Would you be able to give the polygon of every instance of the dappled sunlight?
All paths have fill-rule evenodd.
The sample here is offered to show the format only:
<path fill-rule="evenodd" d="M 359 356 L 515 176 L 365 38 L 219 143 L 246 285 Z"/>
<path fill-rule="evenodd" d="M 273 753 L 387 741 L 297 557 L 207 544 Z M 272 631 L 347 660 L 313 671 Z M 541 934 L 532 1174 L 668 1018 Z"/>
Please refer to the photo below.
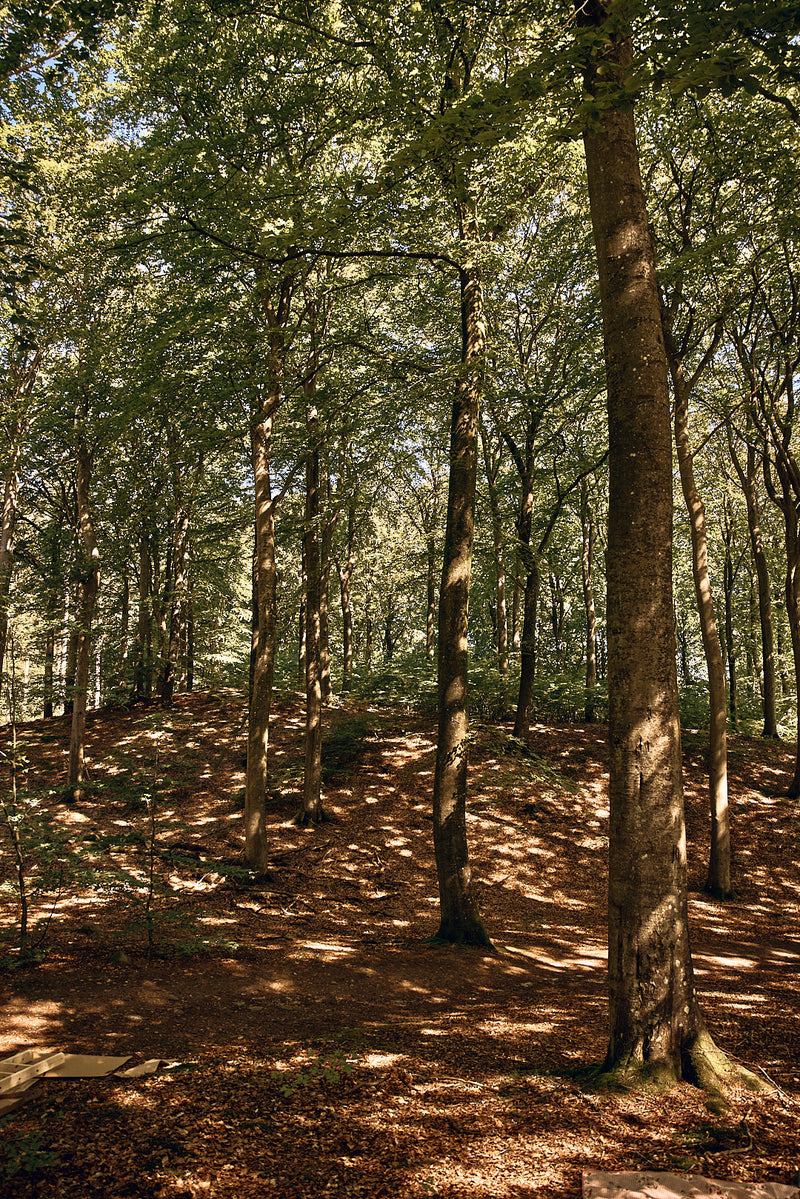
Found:
<path fill-rule="evenodd" d="M 527 754 L 515 749 L 504 726 L 477 725 L 471 746 L 467 821 L 482 914 L 498 953 L 429 944 L 440 915 L 430 821 L 434 720 L 373 707 L 355 754 L 325 777 L 325 804 L 336 820 L 309 831 L 292 827 L 302 769 L 302 724 L 295 701 L 276 701 L 271 740 L 267 819 L 271 861 L 265 877 L 254 881 L 243 868 L 244 705 L 233 696 L 224 715 L 210 696 L 177 697 L 192 722 L 163 722 L 154 844 L 141 797 L 153 784 L 153 741 L 124 713 L 94 724 L 90 751 L 98 789 L 77 806 L 58 809 L 64 831 L 108 872 L 37 899 L 37 925 L 49 918 L 50 956 L 38 970 L 9 978 L 0 1042 L 10 1051 L 25 1043 L 166 1058 L 178 1066 L 149 1078 L 59 1090 L 64 1117 L 49 1133 L 72 1166 L 93 1171 L 95 1191 L 126 1185 L 130 1194 L 292 1197 L 309 1194 L 422 1196 L 439 1194 L 470 1199 L 550 1199 L 579 1193 L 581 1170 L 604 1159 L 643 1164 L 687 1159 L 681 1136 L 707 1127 L 710 1113 L 689 1087 L 666 1098 L 583 1092 L 568 1072 L 604 1057 L 607 1035 L 605 912 L 608 814 L 604 729 L 533 725 Z M 752 758 L 786 753 L 784 747 L 748 746 L 746 771 L 731 789 L 740 895 L 730 904 L 701 895 L 707 856 L 707 802 L 702 774 L 693 769 L 687 791 L 691 927 L 701 1004 L 719 1044 L 775 1079 L 774 1110 L 741 1106 L 729 1123 L 745 1120 L 760 1154 L 781 1125 L 795 1121 L 798 939 L 795 805 L 752 789 L 774 781 Z M 326 730 L 363 719 L 365 709 L 343 703 L 326 713 Z M 34 767 L 40 777 L 63 768 L 63 745 L 54 741 Z M 148 955 L 143 903 L 152 874 L 154 942 Z M 747 1169 L 747 1156 L 716 1157 L 714 1168 Z M 123 1156 L 92 1156 L 112 1136 Z M 778 1178 L 783 1168 L 773 1154 L 769 1170 Z"/>

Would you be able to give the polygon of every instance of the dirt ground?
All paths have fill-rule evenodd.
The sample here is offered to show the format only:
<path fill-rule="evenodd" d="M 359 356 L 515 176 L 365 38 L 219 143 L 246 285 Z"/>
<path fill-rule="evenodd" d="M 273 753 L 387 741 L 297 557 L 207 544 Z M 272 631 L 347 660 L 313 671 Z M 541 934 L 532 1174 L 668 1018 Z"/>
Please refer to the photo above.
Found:
<path fill-rule="evenodd" d="M 410 713 L 343 704 L 329 710 L 325 805 L 332 821 L 311 830 L 292 826 L 302 769 L 302 698 L 286 694 L 275 706 L 270 805 L 271 873 L 256 885 L 242 875 L 245 709 L 237 694 L 180 695 L 172 710 L 103 711 L 89 716 L 90 787 L 79 804 L 48 797 L 64 835 L 93 869 L 62 875 L 59 892 L 35 895 L 33 939 L 48 951 L 39 966 L 2 971 L 1 1057 L 29 1046 L 166 1061 L 157 1074 L 138 1079 L 44 1080 L 0 1126 L 0 1192 L 7 1197 L 308 1196 L 576 1197 L 583 1169 L 669 1169 L 729 1178 L 795 1183 L 800 1164 L 798 809 L 782 795 L 792 763 L 789 747 L 734 738 L 729 751 L 737 899 L 724 905 L 702 896 L 708 848 L 703 735 L 685 737 L 693 949 L 703 1009 L 717 1043 L 771 1084 L 767 1095 L 736 1094 L 727 1113 L 710 1111 L 702 1094 L 686 1084 L 663 1096 L 584 1089 L 575 1070 L 603 1058 L 606 1037 L 605 940 L 607 801 L 604 730 L 601 726 L 533 727 L 528 756 L 515 749 L 506 727 L 479 726 L 471 750 L 468 830 L 484 919 L 498 954 L 432 946 L 438 903 L 429 816 L 435 751 L 433 721 Z M 29 764 L 22 796 L 63 784 L 69 719 L 55 718 L 19 730 Z M 19 906 L 4 894 L 2 925 L 12 937 Z M 12 878 L 8 839 L 2 829 L 5 879 Z"/>

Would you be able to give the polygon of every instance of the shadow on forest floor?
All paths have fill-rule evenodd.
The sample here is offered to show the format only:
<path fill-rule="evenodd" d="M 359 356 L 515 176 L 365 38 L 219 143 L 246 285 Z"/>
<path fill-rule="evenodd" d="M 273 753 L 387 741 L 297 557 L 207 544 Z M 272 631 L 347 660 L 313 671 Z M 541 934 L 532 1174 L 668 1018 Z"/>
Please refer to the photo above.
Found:
<path fill-rule="evenodd" d="M 725 1117 L 710 1115 L 700 1094 L 686 1085 L 663 1097 L 583 1092 L 571 1078 L 575 1067 L 603 1056 L 605 1045 L 605 906 L 607 823 L 604 728 L 597 726 L 534 727 L 528 757 L 514 752 L 504 727 L 478 726 L 472 748 L 467 830 L 486 923 L 500 954 L 429 947 L 438 907 L 429 815 L 434 761 L 432 720 L 344 703 L 329 713 L 325 806 L 336 820 L 311 831 L 292 827 L 302 769 L 302 706 L 288 695 L 275 708 L 269 817 L 272 864 L 268 882 L 253 884 L 242 869 L 244 706 L 233 692 L 178 697 L 172 710 L 103 711 L 89 716 L 90 788 L 78 805 L 56 804 L 48 795 L 62 780 L 70 728 L 63 718 L 34 722 L 19 731 L 29 763 L 25 787 L 55 813 L 57 826 L 91 871 L 64 873 L 60 891 L 36 896 L 35 914 L 50 952 L 39 967 L 5 977 L 2 1054 L 30 1045 L 167 1060 L 175 1065 L 143 1080 L 44 1081 L 1 1131 L 33 1169 L 5 1181 L 8 1196 L 306 1196 L 577 1196 L 582 1168 L 695 1170 L 719 1177 L 792 1181 L 798 1168 L 799 1101 L 797 812 L 779 792 L 792 762 L 783 746 L 736 739 L 730 761 L 737 899 L 725 905 L 703 897 L 708 835 L 701 741 L 689 739 L 686 766 L 692 933 L 701 1001 L 714 1035 L 726 1050 L 765 1074 L 776 1089 L 766 1098 L 740 1097 Z M 5 928 L 13 928 L 17 910 L 10 899 L 4 909 Z"/>

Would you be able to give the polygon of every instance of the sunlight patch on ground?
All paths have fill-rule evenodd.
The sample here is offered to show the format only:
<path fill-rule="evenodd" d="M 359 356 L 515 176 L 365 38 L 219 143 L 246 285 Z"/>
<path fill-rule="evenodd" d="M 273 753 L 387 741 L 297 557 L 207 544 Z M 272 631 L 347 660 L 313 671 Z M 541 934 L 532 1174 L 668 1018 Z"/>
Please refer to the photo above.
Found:
<path fill-rule="evenodd" d="M 329 957 L 339 957 L 353 954 L 355 950 L 353 946 L 344 945 L 333 942 L 296 941 L 297 947 L 314 951 L 320 953 L 324 956 Z"/>

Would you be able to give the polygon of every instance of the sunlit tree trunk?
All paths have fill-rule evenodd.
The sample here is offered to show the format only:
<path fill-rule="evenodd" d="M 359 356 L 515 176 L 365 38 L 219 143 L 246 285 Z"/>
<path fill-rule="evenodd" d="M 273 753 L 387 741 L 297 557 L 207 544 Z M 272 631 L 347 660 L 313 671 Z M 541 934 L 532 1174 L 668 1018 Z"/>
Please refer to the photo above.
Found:
<path fill-rule="evenodd" d="M 724 664 L 719 639 L 709 576 L 705 508 L 696 486 L 688 427 L 688 403 L 694 380 L 699 376 L 702 365 L 691 380 L 686 380 L 681 359 L 667 329 L 666 344 L 675 398 L 674 429 L 681 484 L 690 522 L 693 579 L 707 669 L 710 718 L 709 741 L 709 797 L 711 822 L 710 855 L 706 889 L 717 897 L 728 898 L 732 895 L 731 872 L 730 827 L 727 775 L 727 701 Z"/>
<path fill-rule="evenodd" d="M 652 242 L 645 208 L 632 108 L 614 108 L 614 89 L 632 63 L 632 45 L 620 26 L 619 6 L 592 1 L 576 10 L 578 26 L 592 26 L 595 37 L 584 75 L 588 92 L 601 98 L 597 120 L 584 134 L 587 177 L 598 265 L 606 366 L 609 443 L 610 498 L 607 566 L 610 778 L 609 945 L 610 1036 L 605 1068 L 635 1075 L 642 1071 L 671 1080 L 690 1076 L 716 1089 L 732 1070 L 707 1033 L 697 1003 L 689 945 L 685 839 L 672 592 L 672 461 L 669 392 Z"/>
<path fill-rule="evenodd" d="M 486 332 L 481 283 L 476 265 L 467 265 L 461 270 L 462 364 L 452 408 L 447 518 L 439 608 L 438 669 L 438 732 L 433 801 L 434 843 L 439 888 L 441 919 L 437 936 L 448 942 L 490 945 L 479 911 L 476 890 L 469 862 L 466 832 L 467 755 L 469 726 L 467 703 L 468 673 L 468 609 L 473 537 L 477 459 L 478 415 L 485 368 Z"/>

